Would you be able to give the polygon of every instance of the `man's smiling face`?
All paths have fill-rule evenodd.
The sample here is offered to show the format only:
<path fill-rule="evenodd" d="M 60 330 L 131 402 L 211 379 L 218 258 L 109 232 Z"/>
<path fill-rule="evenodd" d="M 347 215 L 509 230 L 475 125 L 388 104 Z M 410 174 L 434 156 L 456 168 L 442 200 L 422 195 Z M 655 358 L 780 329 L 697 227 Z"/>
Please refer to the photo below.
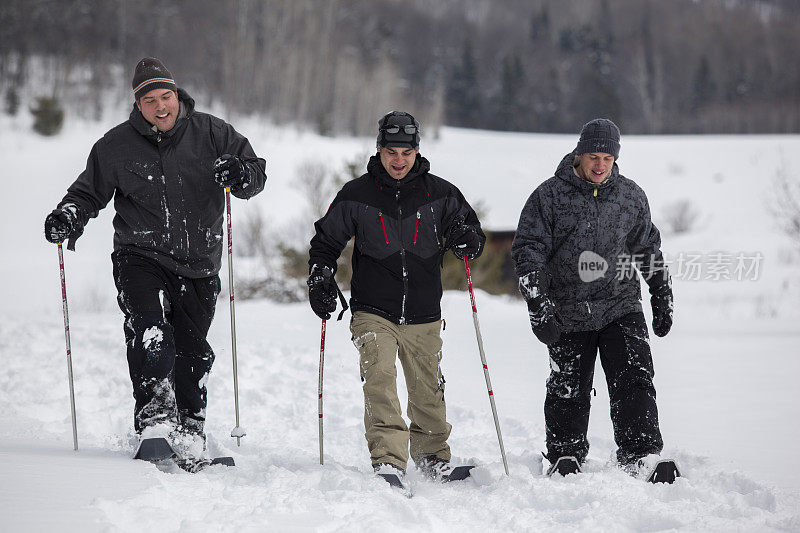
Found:
<path fill-rule="evenodd" d="M 606 153 L 586 153 L 579 156 L 579 164 L 576 170 L 580 177 L 588 181 L 595 183 L 602 183 L 610 174 L 615 160 L 614 156 Z"/>
<path fill-rule="evenodd" d="M 405 177 L 414 165 L 418 151 L 411 148 L 393 147 L 378 148 L 381 162 L 388 173 L 393 179 L 400 180 Z"/>
<path fill-rule="evenodd" d="M 157 127 L 159 131 L 164 132 L 169 131 L 174 125 L 177 119 L 180 107 L 179 101 L 174 90 L 161 88 L 159 89 L 153 89 L 140 98 L 137 104 L 143 116 L 147 122 Z"/>

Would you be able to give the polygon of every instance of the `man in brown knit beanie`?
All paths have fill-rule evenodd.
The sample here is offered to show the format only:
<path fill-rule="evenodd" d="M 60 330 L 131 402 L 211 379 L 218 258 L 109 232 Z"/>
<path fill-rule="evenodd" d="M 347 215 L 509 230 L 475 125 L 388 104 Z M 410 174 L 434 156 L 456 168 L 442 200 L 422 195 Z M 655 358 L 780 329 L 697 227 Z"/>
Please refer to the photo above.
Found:
<path fill-rule="evenodd" d="M 133 425 L 142 442 L 136 457 L 144 457 L 144 443 L 165 439 L 180 459 L 191 465 L 205 456 L 206 383 L 215 355 L 206 339 L 220 288 L 219 275 L 223 242 L 224 188 L 228 187 L 237 198 L 247 199 L 261 192 L 266 180 L 264 159 L 257 157 L 248 140 L 222 119 L 195 110 L 195 102 L 158 58 L 145 57 L 136 64 L 131 86 L 135 103 L 128 119 L 108 132 L 92 147 L 87 165 L 54 211 L 45 218 L 45 238 L 54 244 L 68 240 L 71 250 L 89 219 L 97 216 L 113 197 L 115 201 L 113 271 L 124 322 L 128 364 L 135 401 Z"/>

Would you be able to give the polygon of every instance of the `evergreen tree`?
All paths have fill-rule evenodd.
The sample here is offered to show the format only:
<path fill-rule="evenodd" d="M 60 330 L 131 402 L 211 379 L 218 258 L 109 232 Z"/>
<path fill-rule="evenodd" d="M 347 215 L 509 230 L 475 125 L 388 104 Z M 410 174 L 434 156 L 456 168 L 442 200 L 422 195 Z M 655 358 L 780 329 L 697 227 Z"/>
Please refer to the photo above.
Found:
<path fill-rule="evenodd" d="M 736 66 L 731 73 L 725 92 L 727 102 L 735 102 L 746 98 L 751 87 L 751 85 L 746 66 L 743 59 L 740 58 Z"/>
<path fill-rule="evenodd" d="M 535 42 L 540 39 L 544 39 L 548 36 L 550 28 L 550 23 L 549 12 L 546 6 L 543 6 L 542 9 L 538 13 L 534 13 L 531 17 L 530 29 L 529 33 L 531 41 Z"/>
<path fill-rule="evenodd" d="M 527 129 L 524 123 L 528 109 L 523 100 L 525 82 L 523 66 L 519 55 L 514 54 L 505 56 L 502 63 L 499 100 L 496 107 L 496 128 L 503 130 L 522 130 Z"/>
<path fill-rule="evenodd" d="M 15 87 L 12 86 L 7 90 L 6 95 L 6 112 L 11 116 L 16 116 L 19 109 L 20 102 L 18 93 Z"/>
<path fill-rule="evenodd" d="M 36 104 L 31 110 L 35 120 L 33 126 L 34 130 L 42 135 L 47 136 L 56 135 L 62 128 L 64 116 L 64 111 L 58 99 L 54 97 L 37 97 Z"/>
<path fill-rule="evenodd" d="M 711 69 L 707 56 L 704 55 L 701 60 L 697 68 L 693 81 L 692 90 L 691 111 L 697 111 L 708 103 L 714 98 L 716 91 L 716 87 L 712 78 Z"/>
<path fill-rule="evenodd" d="M 478 127 L 481 110 L 481 101 L 478 83 L 477 68 L 472 42 L 467 38 L 464 43 L 460 62 L 456 64 L 449 81 L 447 93 L 447 123 L 455 126 L 470 127 Z"/>

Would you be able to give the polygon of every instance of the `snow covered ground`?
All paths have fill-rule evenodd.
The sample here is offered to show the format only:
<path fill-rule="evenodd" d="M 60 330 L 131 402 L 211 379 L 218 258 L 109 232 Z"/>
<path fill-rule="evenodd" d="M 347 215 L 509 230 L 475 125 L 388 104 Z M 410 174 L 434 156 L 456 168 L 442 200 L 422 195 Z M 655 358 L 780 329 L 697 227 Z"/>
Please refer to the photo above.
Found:
<path fill-rule="evenodd" d="M 598 367 L 589 436 L 592 447 L 584 475 L 553 480 L 541 476 L 544 441 L 542 406 L 548 368 L 545 348 L 533 339 L 521 301 L 477 292 L 477 304 L 511 475 L 504 475 L 465 292 L 445 293 L 444 363 L 454 460 L 479 464 L 471 481 L 439 487 L 409 474 L 416 496 L 409 501 L 372 476 L 363 435 L 362 404 L 357 358 L 345 322 L 329 324 L 325 373 L 325 466 L 319 466 L 316 404 L 320 322 L 305 305 L 262 301 L 237 302 L 237 320 L 241 422 L 248 432 L 240 448 L 228 435 L 234 424 L 228 312 L 222 299 L 210 335 L 218 359 L 209 382 L 208 434 L 212 453 L 235 455 L 238 468 L 213 467 L 199 474 L 167 473 L 131 459 L 132 404 L 120 318 L 110 273 L 111 209 L 90 223 L 75 252 L 66 254 L 80 451 L 73 453 L 56 249 L 42 238 L 42 221 L 83 166 L 91 144 L 110 126 L 71 121 L 61 135 L 48 140 L 28 133 L 25 126 L 2 117 L 0 131 L 6 189 L 0 238 L 5 250 L 0 265 L 0 455 L 0 531 L 436 531 L 565 531 L 800 531 L 799 400 L 796 377 L 800 372 L 800 287 L 795 276 L 800 262 L 788 239 L 779 233 L 769 211 L 773 174 L 800 151 L 800 136 L 698 137 L 622 137 L 621 172 L 639 182 L 648 194 L 657 224 L 674 201 L 689 200 L 701 215 L 695 230 L 681 235 L 664 235 L 664 250 L 676 259 L 693 253 L 708 267 L 719 253 L 761 255 L 757 280 L 693 279 L 691 271 L 675 278 L 676 323 L 668 338 L 652 340 L 665 454 L 677 459 L 685 476 L 671 486 L 652 486 L 632 479 L 611 466 L 614 449 L 602 370 Z M 481 199 L 487 208 L 486 227 L 513 230 L 524 200 L 575 144 L 577 136 L 495 133 L 444 128 L 438 141 L 423 139 L 423 153 L 431 159 L 434 172 L 457 183 L 470 201 Z M 373 148 L 373 139 L 329 139 L 245 120 L 234 122 L 268 161 L 268 190 L 251 202 L 235 202 L 234 224 L 252 210 L 262 210 L 277 231 L 296 223 L 305 201 L 292 183 L 297 165 L 309 157 L 333 166 Z"/>

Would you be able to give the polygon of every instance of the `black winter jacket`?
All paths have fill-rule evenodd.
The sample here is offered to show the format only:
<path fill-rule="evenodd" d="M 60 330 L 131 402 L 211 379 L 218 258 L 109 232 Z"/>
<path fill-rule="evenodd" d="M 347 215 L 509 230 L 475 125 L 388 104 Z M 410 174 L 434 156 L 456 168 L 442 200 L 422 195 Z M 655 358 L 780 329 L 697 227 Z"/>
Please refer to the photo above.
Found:
<path fill-rule="evenodd" d="M 247 139 L 220 118 L 194 110 L 194 100 L 180 87 L 177 92 L 183 112 L 169 132 L 155 132 L 135 105 L 128 120 L 107 132 L 92 148 L 86 168 L 71 186 L 60 204 L 73 203 L 78 206 L 84 223 L 99 213 L 114 196 L 114 248 L 149 257 L 176 274 L 192 278 L 206 277 L 217 274 L 220 269 L 223 242 L 222 229 L 225 206 L 225 193 L 214 180 L 213 165 L 216 158 L 225 153 L 236 155 L 242 160 L 251 180 L 249 186 L 233 194 L 240 198 L 249 198 L 263 190 L 266 179 L 265 160 L 257 157 Z"/>
<path fill-rule="evenodd" d="M 477 216 L 458 189 L 446 180 L 429 173 L 430 163 L 418 154 L 414 167 L 401 181 L 390 178 L 377 155 L 370 159 L 366 174 L 347 183 L 336 196 L 325 216 L 315 223 L 316 235 L 312 238 L 309 265 L 320 264 L 335 269 L 337 259 L 350 238 L 355 236 L 354 252 L 352 256 L 351 305 L 353 311 L 365 311 L 380 316 L 398 324 L 415 324 L 432 322 L 441 318 L 440 300 L 442 295 L 441 268 L 449 232 L 459 223 L 469 225 L 485 241 Z"/>
<path fill-rule="evenodd" d="M 556 312 L 563 325 L 562 330 L 568 332 L 597 330 L 628 313 L 641 310 L 640 278 L 631 266 L 635 263 L 652 289 L 667 283 L 668 275 L 660 248 L 660 233 L 652 222 L 647 198 L 643 190 L 633 181 L 621 175 L 615 162 L 611 175 L 601 184 L 591 184 L 577 175 L 573 166 L 575 155 L 574 151 L 563 158 L 554 176 L 543 182 L 531 195 L 522 211 L 512 247 L 512 255 L 518 277 L 533 272 L 544 284 L 538 289 L 546 291 L 555 304 Z M 587 267 L 585 252 L 599 264 L 605 261 L 607 269 L 600 278 L 583 282 L 580 269 Z"/>

